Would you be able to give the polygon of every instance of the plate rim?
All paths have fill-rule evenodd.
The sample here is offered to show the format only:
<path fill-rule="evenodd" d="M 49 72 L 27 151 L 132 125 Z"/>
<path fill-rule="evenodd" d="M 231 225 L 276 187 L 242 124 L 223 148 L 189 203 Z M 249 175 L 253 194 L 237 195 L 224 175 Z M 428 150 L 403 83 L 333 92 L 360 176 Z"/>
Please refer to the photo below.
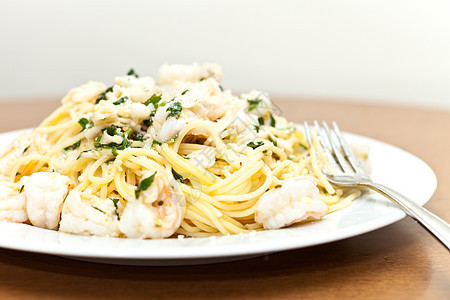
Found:
<path fill-rule="evenodd" d="M 190 246 L 188 253 L 163 252 L 150 252 L 151 256 L 133 248 L 124 247 L 128 251 L 132 248 L 135 251 L 120 253 L 112 251 L 105 255 L 104 248 L 100 248 L 93 252 L 91 248 L 81 250 L 77 249 L 69 252 L 70 247 L 59 244 L 59 247 L 50 248 L 44 243 L 38 247 L 29 247 L 29 241 L 23 245 L 8 241 L 0 240 L 0 248 L 43 254 L 56 255 L 56 256 L 76 258 L 88 258 L 102 260 L 127 260 L 132 261 L 141 260 L 150 261 L 169 260 L 173 261 L 207 259 L 229 257 L 252 256 L 303 248 L 329 243 L 361 235 L 385 227 L 403 219 L 407 215 L 402 210 L 398 209 L 394 213 L 366 221 L 359 225 L 357 230 L 355 230 L 355 225 L 348 227 L 339 229 L 338 234 L 331 236 L 326 235 L 330 232 L 323 232 L 312 238 L 299 244 L 292 240 L 274 243 L 270 243 L 270 241 L 264 241 L 252 244 L 231 245 L 209 248 L 214 251 L 204 251 L 206 246 L 194 247 Z M 422 206 L 430 201 L 436 191 L 437 185 L 437 177 L 433 170 L 425 161 L 413 154 L 394 145 L 369 137 L 345 131 L 343 135 L 362 140 L 367 140 L 395 150 L 414 159 L 424 167 L 432 177 L 430 180 L 432 184 L 427 192 L 427 196 L 420 199 L 417 203 Z M 114 239 L 123 240 L 122 238 L 82 236 L 34 227 L 30 225 L 3 221 L 0 224 L 0 237 L 5 223 L 9 226 L 28 226 L 34 230 L 45 231 L 51 234 L 62 235 L 75 236 L 79 238 L 106 240 Z M 10 135 L 14 137 L 22 133 L 32 130 L 34 128 L 28 128 L 9 131 L 0 133 L 0 139 Z M 153 240 L 139 240 L 150 244 Z M 227 238 L 227 236 L 221 236 L 215 238 Z M 210 237 L 194 239 L 212 239 Z M 243 235 L 248 235 L 253 233 L 240 234 Z M 312 222 L 310 223 L 317 223 L 322 221 Z M 5 146 L 0 143 L 0 147 Z M 200 249 L 203 251 L 195 252 Z"/>

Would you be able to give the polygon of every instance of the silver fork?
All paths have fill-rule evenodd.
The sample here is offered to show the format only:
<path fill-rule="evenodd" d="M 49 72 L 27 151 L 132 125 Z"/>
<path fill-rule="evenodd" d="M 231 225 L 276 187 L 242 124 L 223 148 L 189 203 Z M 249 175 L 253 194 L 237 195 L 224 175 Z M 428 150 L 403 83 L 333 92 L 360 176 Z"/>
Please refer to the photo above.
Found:
<path fill-rule="evenodd" d="M 344 138 L 337 124 L 333 122 L 333 129 L 330 129 L 325 121 L 322 128 L 317 121 L 314 121 L 314 128 L 327 158 L 331 166 L 332 170 L 324 170 L 324 174 L 326 175 L 329 182 L 338 186 L 369 188 L 385 196 L 394 202 L 407 214 L 419 223 L 439 240 L 444 245 L 450 250 L 450 225 L 443 220 L 432 213 L 399 193 L 388 187 L 372 181 L 362 167 L 360 163 Z M 309 144 L 312 145 L 312 130 L 306 121 L 304 124 L 305 135 Z"/>

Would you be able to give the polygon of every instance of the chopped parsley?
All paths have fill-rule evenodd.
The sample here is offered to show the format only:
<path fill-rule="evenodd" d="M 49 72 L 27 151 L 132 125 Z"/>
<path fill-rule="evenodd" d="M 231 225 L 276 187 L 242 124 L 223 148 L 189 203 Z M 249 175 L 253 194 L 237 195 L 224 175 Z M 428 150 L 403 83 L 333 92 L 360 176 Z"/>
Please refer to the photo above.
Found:
<path fill-rule="evenodd" d="M 263 141 L 258 141 L 260 142 L 249 142 L 247 145 L 247 146 L 253 148 L 251 149 L 256 149 L 256 148 L 261 146 L 265 144 L 264 143 Z"/>
<path fill-rule="evenodd" d="M 137 199 L 142 191 L 146 190 L 150 187 L 154 180 L 154 178 L 156 174 L 156 171 L 154 174 L 142 180 L 139 184 L 136 190 L 135 191 L 135 195 Z"/>
<path fill-rule="evenodd" d="M 77 148 L 80 147 L 81 143 L 81 140 L 78 141 L 72 145 L 65 148 L 64 147 L 64 151 L 72 150 Z"/>
<path fill-rule="evenodd" d="M 151 115 L 150 118 L 143 121 L 143 126 L 144 124 L 147 128 L 153 125 L 153 119 Z"/>
<path fill-rule="evenodd" d="M 249 112 L 254 110 L 255 108 L 256 110 L 259 104 L 262 100 L 260 99 L 247 99 L 247 101 L 249 104 L 248 110 Z"/>
<path fill-rule="evenodd" d="M 94 125 L 93 123 L 86 118 L 82 117 L 84 118 L 82 118 L 78 120 L 78 124 L 82 127 L 82 131 L 88 128 L 92 128 Z"/>
<path fill-rule="evenodd" d="M 102 100 L 106 100 L 106 93 L 114 91 L 113 90 L 113 86 L 112 86 L 108 88 L 98 96 L 95 102 L 95 104 L 97 104 Z"/>
<path fill-rule="evenodd" d="M 123 150 L 131 146 L 131 142 L 128 140 L 127 135 L 117 130 L 121 128 L 119 128 L 115 126 L 111 126 L 104 129 L 102 130 L 107 132 L 107 134 L 112 135 L 110 136 L 117 135 L 123 137 L 122 143 L 118 144 L 113 142 L 108 144 L 103 144 L 100 142 L 102 138 L 103 135 L 98 136 L 94 142 L 94 146 L 97 148 L 104 148 L 111 149 L 114 156 L 117 156 L 118 154 L 117 150 Z"/>
<path fill-rule="evenodd" d="M 30 147 L 30 145 L 28 146 L 23 150 L 23 154 L 27 152 L 27 151 Z"/>
<path fill-rule="evenodd" d="M 276 121 L 272 114 L 270 114 L 270 126 L 275 127 L 276 123 Z"/>
<path fill-rule="evenodd" d="M 118 129 L 117 127 L 113 125 L 113 126 L 108 127 L 103 129 L 102 131 L 106 131 L 108 134 L 109 135 L 113 136 L 115 135 L 119 135 L 117 129 Z"/>
<path fill-rule="evenodd" d="M 152 147 L 156 146 L 154 145 L 160 145 L 158 146 L 162 145 L 162 143 L 156 140 L 153 140 L 152 143 Z"/>
<path fill-rule="evenodd" d="M 184 182 L 184 180 L 183 176 L 178 173 L 172 168 L 172 172 L 174 179 L 182 183 Z"/>
<path fill-rule="evenodd" d="M 129 137 L 131 140 L 138 141 L 142 141 L 140 142 L 144 141 L 144 135 L 141 133 L 136 131 L 132 131 L 130 135 L 129 133 Z"/>
<path fill-rule="evenodd" d="M 116 215 L 118 220 L 120 220 L 119 213 L 118 202 L 119 204 L 119 199 L 115 198 L 111 198 L 112 203 L 113 202 L 115 209 L 115 213 Z"/>
<path fill-rule="evenodd" d="M 24 185 L 22 185 L 19 191 L 20 194 L 24 189 Z"/>
<path fill-rule="evenodd" d="M 174 142 L 177 137 L 178 139 L 179 134 L 176 134 L 175 136 L 169 139 L 165 139 L 161 142 L 166 143 L 172 143 Z"/>
<path fill-rule="evenodd" d="M 170 113 L 168 115 L 166 118 L 167 119 L 171 117 L 179 118 L 177 117 L 179 117 L 182 110 L 182 107 L 180 102 L 175 102 L 165 110 Z"/>
<path fill-rule="evenodd" d="M 91 151 L 97 151 L 97 149 L 88 149 L 90 150 L 85 150 L 81 152 L 80 153 L 76 159 L 77 160 L 83 155 L 81 154 Z"/>
<path fill-rule="evenodd" d="M 273 146 L 277 146 L 277 141 L 272 138 L 272 136 L 270 136 L 268 137 L 269 141 L 270 141 L 275 145 Z"/>
<path fill-rule="evenodd" d="M 153 104 L 153 105 L 155 109 L 158 108 L 159 105 L 158 104 L 162 97 L 160 96 L 162 95 L 158 95 L 154 94 L 144 103 L 147 107 L 149 104 Z"/>
<path fill-rule="evenodd" d="M 258 123 L 261 125 L 264 125 L 264 118 L 263 117 L 259 117 L 258 119 Z"/>
<path fill-rule="evenodd" d="M 125 96 L 120 98 L 116 101 L 112 103 L 115 105 L 118 105 L 125 102 L 125 101 L 129 99 L 129 97 L 127 96 Z"/>
<path fill-rule="evenodd" d="M 189 90 L 184 90 L 181 94 L 181 95 L 185 95 Z"/>
<path fill-rule="evenodd" d="M 143 125 L 146 126 L 147 126 L 147 128 L 153 125 L 153 117 L 155 116 L 156 112 L 156 110 L 153 110 L 150 115 L 149 118 L 143 121 Z M 146 128 L 142 129 L 145 130 L 146 130 Z"/>
<path fill-rule="evenodd" d="M 135 78 L 139 78 L 139 75 L 135 72 L 133 68 L 132 68 L 128 71 L 127 76 L 134 76 Z"/>
<path fill-rule="evenodd" d="M 106 214 L 106 212 L 99 208 L 95 206 L 92 206 L 92 208 L 93 208 L 104 214 Z"/>
<path fill-rule="evenodd" d="M 309 149 L 307 147 L 307 146 L 301 143 L 298 145 L 305 150 Z"/>
<path fill-rule="evenodd" d="M 260 128 L 261 127 L 257 125 L 253 125 L 254 128 L 257 133 L 259 132 Z"/>

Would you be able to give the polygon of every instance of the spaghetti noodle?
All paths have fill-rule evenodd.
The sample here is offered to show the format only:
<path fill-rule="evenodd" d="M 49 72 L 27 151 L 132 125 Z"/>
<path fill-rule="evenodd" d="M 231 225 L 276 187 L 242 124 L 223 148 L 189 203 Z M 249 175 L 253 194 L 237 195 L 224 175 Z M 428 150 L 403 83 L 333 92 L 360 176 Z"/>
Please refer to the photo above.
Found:
<path fill-rule="evenodd" d="M 18 222 L 30 222 L 35 226 L 29 204 L 33 195 L 27 184 L 40 185 L 39 181 L 26 180 L 34 173 L 55 173 L 68 177 L 70 184 L 56 208 L 44 207 L 42 211 L 57 210 L 59 230 L 73 233 L 127 237 L 154 238 L 168 237 L 174 234 L 198 237 L 222 234 L 236 234 L 264 228 L 277 228 L 310 218 L 320 218 L 326 213 L 345 207 L 359 195 L 357 191 L 334 189 L 321 171 L 327 163 L 318 140 L 314 135 L 312 145 L 308 145 L 302 130 L 278 115 L 267 94 L 255 91 L 236 97 L 220 86 L 221 70 L 218 65 L 164 66 L 160 69 L 158 83 L 149 77 L 140 77 L 132 70 L 125 76 L 116 78 L 113 85 L 108 88 L 101 83 L 91 82 L 70 91 L 62 100 L 62 105 L 30 133 L 20 136 L 0 157 L 0 176 L 9 181 L 8 188 L 13 189 L 8 197 L 24 195 L 20 208 L 28 214 L 28 218 L 9 219 Z M 303 180 L 313 184 L 302 184 L 315 191 L 296 200 L 295 195 L 288 201 L 303 201 L 303 205 L 317 205 L 311 200 L 318 201 L 327 208 L 321 213 L 302 213 L 280 224 L 280 215 L 298 211 L 297 204 L 286 204 L 289 185 L 293 186 Z M 286 213 L 285 206 L 276 211 L 279 205 L 295 205 Z M 263 220 L 269 210 L 267 225 Z"/>

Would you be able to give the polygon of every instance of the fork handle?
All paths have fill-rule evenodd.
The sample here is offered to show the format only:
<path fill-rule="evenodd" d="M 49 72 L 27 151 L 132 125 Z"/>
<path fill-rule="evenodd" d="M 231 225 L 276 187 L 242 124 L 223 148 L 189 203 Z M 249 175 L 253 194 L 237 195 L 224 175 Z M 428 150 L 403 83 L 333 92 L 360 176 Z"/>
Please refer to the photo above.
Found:
<path fill-rule="evenodd" d="M 444 245 L 450 250 L 450 225 L 446 222 L 429 211 L 392 189 L 383 185 L 375 183 L 367 183 L 363 185 L 376 191 L 387 197 L 392 200 L 398 205 L 411 217 L 415 220 L 427 230 Z"/>

